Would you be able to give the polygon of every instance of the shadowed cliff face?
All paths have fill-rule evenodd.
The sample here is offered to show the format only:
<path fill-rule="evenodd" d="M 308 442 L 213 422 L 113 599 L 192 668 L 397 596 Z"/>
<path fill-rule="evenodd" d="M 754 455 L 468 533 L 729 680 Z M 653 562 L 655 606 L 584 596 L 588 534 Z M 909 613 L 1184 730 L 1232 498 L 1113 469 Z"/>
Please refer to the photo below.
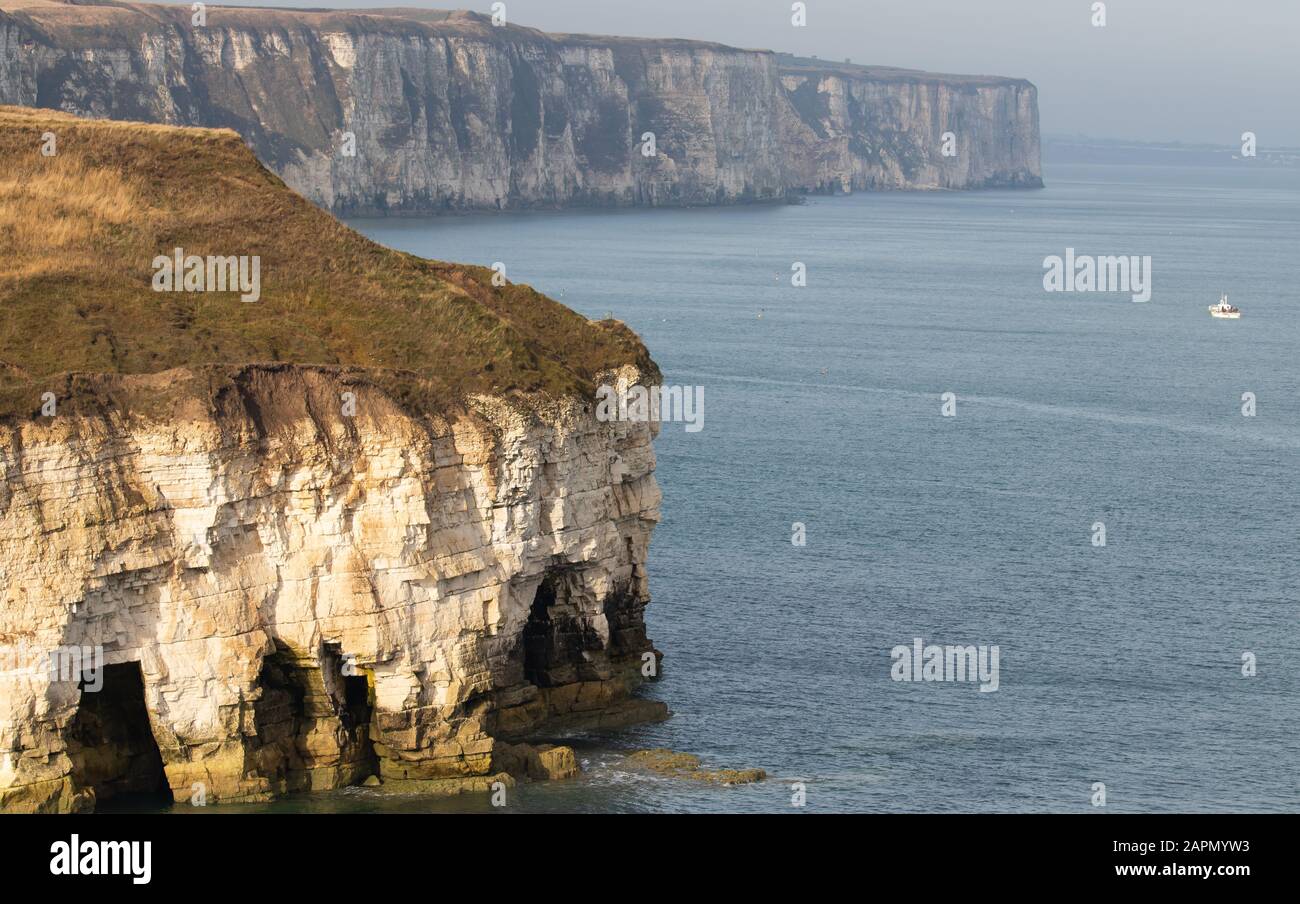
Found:
<path fill-rule="evenodd" d="M 71 6 L 35 0 L 6 0 L 0 13 L 0 102 L 50 107 L 90 116 L 233 128 L 292 188 L 339 213 L 575 205 L 693 205 L 779 199 L 792 192 L 864 189 L 969 188 L 1040 185 L 1036 89 L 1026 81 L 823 64 L 707 43 L 554 35 L 514 26 L 496 27 L 478 14 L 403 10 L 352 13 L 210 8 L 205 26 L 193 26 L 188 8 L 139 5 Z M 642 154 L 642 136 L 653 132 L 656 154 Z M 954 135 L 955 155 L 942 154 L 943 133 Z"/>

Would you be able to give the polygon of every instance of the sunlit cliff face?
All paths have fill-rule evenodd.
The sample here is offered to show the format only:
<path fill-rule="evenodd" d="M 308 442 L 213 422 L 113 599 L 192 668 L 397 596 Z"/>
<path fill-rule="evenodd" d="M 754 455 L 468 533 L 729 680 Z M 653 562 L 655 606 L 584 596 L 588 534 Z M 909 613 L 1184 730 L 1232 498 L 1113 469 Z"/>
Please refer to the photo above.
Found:
<path fill-rule="evenodd" d="M 288 184 L 314 201 L 341 213 L 582 205 L 695 205 L 784 199 L 790 192 L 1040 185 L 1037 90 L 1022 80 L 955 76 L 825 64 L 698 42 L 555 36 L 512 26 L 495 28 L 485 16 L 413 12 L 375 16 L 264 10 L 209 10 L 205 27 L 192 26 L 188 9 L 160 7 L 38 9 L 0 13 L 0 103 L 37 104 L 95 116 L 235 128 Z M 96 32 L 88 24 L 97 16 L 106 20 Z"/>

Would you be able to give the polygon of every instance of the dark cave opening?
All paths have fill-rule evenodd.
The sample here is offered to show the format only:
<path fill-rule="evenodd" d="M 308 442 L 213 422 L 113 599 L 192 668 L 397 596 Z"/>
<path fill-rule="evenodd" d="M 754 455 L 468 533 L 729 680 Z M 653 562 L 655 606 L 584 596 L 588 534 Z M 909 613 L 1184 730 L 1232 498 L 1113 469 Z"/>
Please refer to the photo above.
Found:
<path fill-rule="evenodd" d="M 543 579 L 536 592 L 523 633 L 524 645 L 524 673 L 526 680 L 539 687 L 552 685 L 549 673 L 553 660 L 554 628 L 550 610 L 556 604 L 556 590 L 554 577 L 549 575 Z"/>
<path fill-rule="evenodd" d="M 364 675 L 344 677 L 344 709 L 351 724 L 348 728 L 368 728 L 371 718 L 371 708 L 369 687 L 367 679 Z"/>
<path fill-rule="evenodd" d="M 282 775 L 291 770 L 302 768 L 301 756 L 297 747 L 298 736 L 304 725 L 306 692 L 300 668 L 287 649 L 277 647 L 276 651 L 264 658 L 258 680 L 260 696 L 254 703 L 254 723 L 261 746 L 259 753 L 264 774 Z"/>
<path fill-rule="evenodd" d="M 325 688 L 334 701 L 341 724 L 347 736 L 346 745 L 348 749 L 345 759 L 366 767 L 366 774 L 378 774 L 378 760 L 373 741 L 374 690 L 372 673 L 357 666 L 354 658 L 345 655 L 338 643 L 325 643 L 321 659 L 322 678 Z"/>
<path fill-rule="evenodd" d="M 588 617 L 583 614 L 574 599 L 575 573 L 567 567 L 557 567 L 547 572 L 538 586 L 523 631 L 523 673 L 526 680 L 538 687 L 555 687 L 581 681 L 601 680 L 608 676 L 601 672 L 605 644 Z"/>
<path fill-rule="evenodd" d="M 374 697 L 369 677 L 365 674 L 344 677 L 344 704 L 342 710 L 342 722 L 348 737 L 352 760 L 359 770 L 356 774 L 361 777 L 379 774 L 379 761 L 374 742 L 374 729 L 372 723 L 374 708 Z"/>
<path fill-rule="evenodd" d="M 277 644 L 277 650 L 265 658 L 258 681 L 261 695 L 255 706 L 255 724 L 261 745 L 257 755 L 262 773 L 284 781 L 287 790 L 301 790 L 312 784 L 311 771 L 319 767 L 322 760 L 338 762 L 348 775 L 343 781 L 359 780 L 377 771 L 377 759 L 372 738 L 373 694 L 368 673 L 353 666 L 335 643 L 325 643 L 317 663 L 297 658 L 289 649 Z M 335 718 L 342 732 L 337 734 L 337 760 L 321 746 L 320 728 Z"/>
<path fill-rule="evenodd" d="M 68 733 L 68 753 L 73 762 L 73 777 L 81 785 L 94 788 L 97 805 L 112 801 L 115 806 L 142 806 L 171 804 L 173 798 L 165 773 L 159 747 L 153 735 L 145 702 L 143 677 L 138 661 L 102 666 L 102 684 L 97 691 L 83 676 L 81 701 Z"/>

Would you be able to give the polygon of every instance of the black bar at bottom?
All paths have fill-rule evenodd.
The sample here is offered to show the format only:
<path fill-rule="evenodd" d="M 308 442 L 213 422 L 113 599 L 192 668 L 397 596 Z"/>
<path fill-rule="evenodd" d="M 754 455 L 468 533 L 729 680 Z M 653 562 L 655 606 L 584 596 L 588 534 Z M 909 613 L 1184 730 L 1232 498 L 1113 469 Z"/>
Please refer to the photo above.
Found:
<path fill-rule="evenodd" d="M 1226 892 L 1258 878 L 1277 882 L 1291 874 L 1296 817 L 1219 815 L 1145 816 L 1001 816 L 883 815 L 800 817 L 706 816 L 531 816 L 501 821 L 496 815 L 241 815 L 234 809 L 197 818 L 168 818 L 147 815 L 13 816 L 0 819 L 6 884 L 86 889 L 109 886 L 128 895 L 244 886 L 260 893 L 277 891 L 374 894 L 439 877 L 480 878 L 497 894 L 517 883 L 520 891 L 580 887 L 593 894 L 606 880 L 634 895 L 637 887 L 675 894 L 672 879 L 704 873 L 745 882 L 773 875 L 830 877 L 847 875 L 871 888 L 908 887 L 956 890 L 958 881 L 993 887 L 1033 886 L 1045 880 L 1067 887 L 1104 885 L 1185 890 L 1194 885 Z"/>

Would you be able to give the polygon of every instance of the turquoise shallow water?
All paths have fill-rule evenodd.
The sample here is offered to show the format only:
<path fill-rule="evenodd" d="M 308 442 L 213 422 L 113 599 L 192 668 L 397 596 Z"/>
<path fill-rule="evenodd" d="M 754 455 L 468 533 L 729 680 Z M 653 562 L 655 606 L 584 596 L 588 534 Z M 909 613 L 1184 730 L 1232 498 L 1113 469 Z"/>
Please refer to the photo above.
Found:
<path fill-rule="evenodd" d="M 509 811 L 791 810 L 791 782 L 806 782 L 808 811 L 1091 811 L 1092 783 L 1106 783 L 1108 811 L 1300 811 L 1300 627 L 1295 576 L 1300 535 L 1297 262 L 1300 245 L 1300 173 L 1281 170 L 1049 166 L 1046 191 L 961 194 L 875 194 L 813 199 L 807 205 L 675 211 L 576 212 L 352 222 L 378 242 L 433 258 L 506 264 L 511 280 L 530 283 L 590 317 L 612 312 L 642 334 L 671 384 L 705 387 L 704 430 L 694 434 L 667 423 L 657 444 L 664 519 L 652 542 L 650 634 L 665 655 L 665 679 L 649 690 L 675 711 L 669 723 L 577 742 L 588 771 L 581 781 L 518 789 Z M 1120 295 L 1044 293 L 1042 260 L 1070 246 L 1082 253 L 1152 255 L 1155 293 L 1146 305 Z M 999 645 L 1001 687 L 891 681 L 890 649 L 920 636 L 928 642 Z M 775 778 L 761 785 L 726 789 L 636 775 L 620 767 L 619 748 L 662 745 L 698 753 L 711 765 L 765 767 Z M 356 790 L 275 803 L 269 809 L 348 811 L 490 810 L 486 800 L 387 799 Z M 1213 321 L 1205 310 L 1225 290 L 1246 313 L 1240 322 Z M 808 265 L 808 287 L 790 286 L 791 262 Z M 940 417 L 941 393 L 956 393 L 957 416 Z M 1241 416 L 1241 393 L 1256 393 L 1257 417 Z M 1241 676 L 1242 652 L 1256 654 L 1258 675 Z M 1093 522 L 1106 523 L 1107 546 L 1091 545 Z M 807 546 L 790 544 L 794 521 L 806 524 Z"/>

